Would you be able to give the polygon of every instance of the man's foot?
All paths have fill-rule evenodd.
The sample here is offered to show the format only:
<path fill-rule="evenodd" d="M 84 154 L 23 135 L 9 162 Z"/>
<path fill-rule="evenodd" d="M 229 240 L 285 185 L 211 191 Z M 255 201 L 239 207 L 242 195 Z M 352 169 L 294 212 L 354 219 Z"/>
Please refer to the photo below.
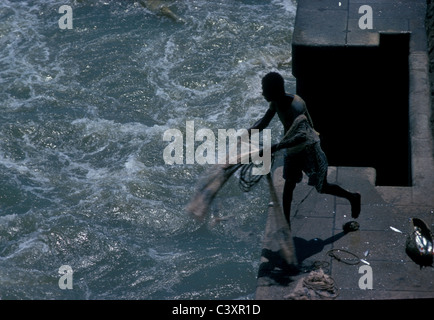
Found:
<path fill-rule="evenodd" d="M 354 193 L 349 200 L 351 205 L 352 214 L 352 218 L 357 219 L 361 211 L 361 195 L 358 193 Z"/>

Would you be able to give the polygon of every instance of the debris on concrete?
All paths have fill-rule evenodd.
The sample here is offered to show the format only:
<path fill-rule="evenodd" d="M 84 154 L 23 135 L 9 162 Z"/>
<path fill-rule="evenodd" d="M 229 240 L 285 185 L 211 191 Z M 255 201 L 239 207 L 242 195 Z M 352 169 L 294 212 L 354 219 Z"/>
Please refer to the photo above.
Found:
<path fill-rule="evenodd" d="M 406 242 L 406 252 L 410 258 L 422 268 L 423 267 L 432 266 L 433 264 L 434 253 L 433 248 L 433 235 L 430 229 L 424 221 L 420 219 L 416 218 L 411 218 L 411 232 L 408 236 Z"/>

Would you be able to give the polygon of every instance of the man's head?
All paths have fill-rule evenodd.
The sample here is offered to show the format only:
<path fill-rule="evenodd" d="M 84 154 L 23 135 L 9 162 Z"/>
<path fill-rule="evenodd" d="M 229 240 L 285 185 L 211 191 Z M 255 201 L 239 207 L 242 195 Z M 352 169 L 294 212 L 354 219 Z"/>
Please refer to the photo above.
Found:
<path fill-rule="evenodd" d="M 284 81 L 283 77 L 278 73 L 276 72 L 271 72 L 267 74 L 262 78 L 262 93 L 264 97 L 268 102 L 278 100 L 284 96 L 285 96 Z"/>

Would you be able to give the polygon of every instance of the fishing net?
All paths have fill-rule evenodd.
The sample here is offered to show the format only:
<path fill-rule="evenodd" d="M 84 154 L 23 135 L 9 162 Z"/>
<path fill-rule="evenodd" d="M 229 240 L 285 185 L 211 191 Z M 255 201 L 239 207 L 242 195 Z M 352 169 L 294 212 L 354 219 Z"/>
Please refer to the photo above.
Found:
<path fill-rule="evenodd" d="M 339 292 L 334 280 L 332 277 L 324 273 L 322 269 L 317 270 L 319 271 L 313 271 L 307 276 L 299 280 L 296 286 L 292 292 L 284 297 L 285 299 L 294 300 L 330 300 L 334 299 L 338 296 Z"/>
<path fill-rule="evenodd" d="M 252 172 L 254 167 L 258 166 L 252 162 L 248 164 L 246 164 L 241 166 L 239 170 L 239 186 L 242 191 L 247 192 L 248 192 L 262 179 L 263 175 L 254 175 Z M 274 160 L 274 155 L 272 155 L 271 162 L 271 167 L 273 166 Z"/>
<path fill-rule="evenodd" d="M 267 179 L 271 200 L 273 202 L 273 206 L 269 211 L 265 233 L 264 239 L 263 248 L 279 255 L 285 262 L 289 266 L 293 266 L 297 265 L 297 262 L 294 243 L 291 234 L 290 226 L 285 217 L 272 180 L 271 174 L 267 174 Z"/>
<path fill-rule="evenodd" d="M 196 191 L 186 209 L 197 218 L 202 219 L 207 212 L 213 200 L 218 192 L 233 174 L 240 169 L 240 173 L 239 184 L 242 189 L 248 191 L 261 180 L 262 175 L 253 175 L 252 171 L 255 165 L 254 163 L 245 164 L 241 164 L 241 160 L 245 155 L 238 154 L 236 164 L 217 164 L 213 166 L 203 175 L 199 181 Z M 294 154 L 305 150 L 307 146 L 310 146 L 319 142 L 319 138 L 317 134 L 311 126 L 306 116 L 300 115 L 294 121 L 292 125 L 281 141 L 271 147 L 271 152 L 272 156 L 276 152 L 282 149 L 286 150 L 287 154 Z M 250 155 L 257 151 L 250 151 Z"/>
<path fill-rule="evenodd" d="M 239 185 L 243 190 L 248 191 L 262 179 L 262 175 L 254 175 L 253 170 L 255 166 L 253 162 L 246 164 L 241 164 L 242 155 L 237 155 L 238 158 L 235 164 L 214 165 L 200 180 L 195 194 L 186 209 L 196 218 L 203 219 L 217 193 L 234 173 L 239 170 Z M 294 244 L 291 235 L 290 227 L 285 218 L 270 173 L 267 173 L 267 178 L 271 199 L 274 205 L 269 211 L 263 246 L 268 250 L 279 255 L 289 266 L 293 266 L 297 264 Z M 300 115 L 294 121 L 292 125 L 281 141 L 271 147 L 270 153 L 273 154 L 281 149 L 285 149 L 288 154 L 298 153 L 304 151 L 307 147 L 315 144 L 319 142 L 319 138 L 304 115 Z M 258 152 L 258 150 L 250 151 L 249 158 L 254 152 Z"/>

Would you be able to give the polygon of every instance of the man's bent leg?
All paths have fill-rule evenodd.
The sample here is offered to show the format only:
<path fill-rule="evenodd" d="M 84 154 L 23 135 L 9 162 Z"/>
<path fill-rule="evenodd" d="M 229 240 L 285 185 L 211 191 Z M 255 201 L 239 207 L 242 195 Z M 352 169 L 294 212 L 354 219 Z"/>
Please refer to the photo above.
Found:
<path fill-rule="evenodd" d="M 284 186 L 282 204 L 283 202 L 283 210 L 284 214 L 289 226 L 290 226 L 290 217 L 291 205 L 293 197 L 293 192 L 295 188 L 296 184 L 297 183 L 290 181 L 292 180 L 286 180 Z"/>
<path fill-rule="evenodd" d="M 356 219 L 359 215 L 361 210 L 361 195 L 358 193 L 352 193 L 335 184 L 331 184 L 327 182 L 327 179 L 325 179 L 321 192 L 322 193 L 328 194 L 344 198 L 350 201 L 351 206 L 352 210 L 352 217 Z"/>

